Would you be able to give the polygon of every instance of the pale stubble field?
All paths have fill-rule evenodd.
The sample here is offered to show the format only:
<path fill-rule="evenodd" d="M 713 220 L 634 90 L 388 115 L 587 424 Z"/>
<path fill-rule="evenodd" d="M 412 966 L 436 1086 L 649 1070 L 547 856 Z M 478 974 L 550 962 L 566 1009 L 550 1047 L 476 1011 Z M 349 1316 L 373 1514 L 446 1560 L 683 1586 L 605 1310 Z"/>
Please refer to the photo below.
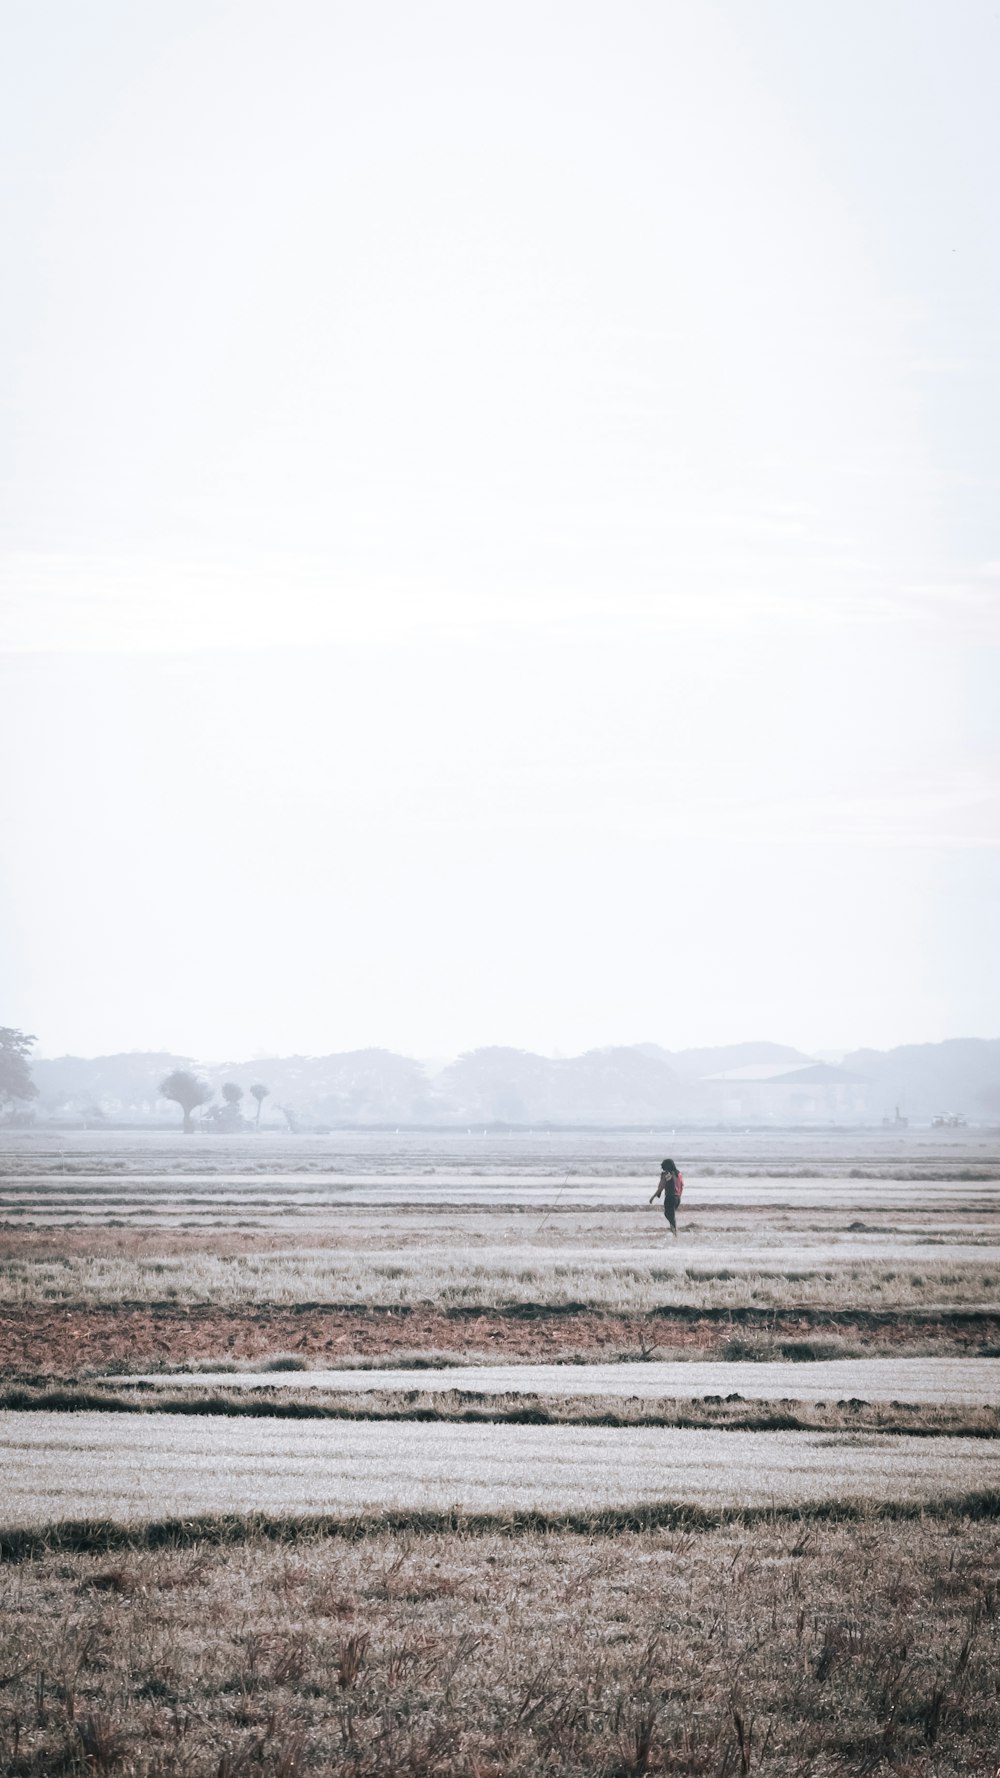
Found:
<path fill-rule="evenodd" d="M 3 1556 L 0 1758 L 12 1773 L 77 1769 L 176 1774 L 670 1772 L 993 1774 L 997 1763 L 997 1413 L 994 1354 L 1000 1353 L 1000 1167 L 988 1135 L 955 1144 L 874 1134 L 691 1137 L 689 1162 L 679 1136 L 465 1137 L 342 1135 L 322 1143 L 113 1138 L 17 1139 L 0 1158 Z M 681 1150 L 688 1184 L 676 1247 L 646 1199 L 661 1151 Z M 591 1387 L 519 1386 L 502 1365 L 602 1358 Z M 894 1359 L 929 1365 L 940 1386 L 886 1403 L 870 1392 Z M 717 1402 L 727 1370 L 743 1382 L 756 1361 L 795 1360 L 753 1399 Z M 620 1378 L 681 1359 L 707 1383 L 664 1394 Z M 351 1394 L 293 1367 L 399 1365 L 406 1373 L 358 1378 Z M 174 1369 L 219 1366 L 212 1382 L 172 1378 L 169 1404 L 125 1375 Z M 471 1390 L 423 1371 L 439 1361 L 488 1363 Z M 835 1399 L 819 1373 L 833 1359 L 846 1392 L 857 1365 L 865 1399 Z M 264 1398 L 238 1381 L 256 1364 L 280 1389 Z"/>

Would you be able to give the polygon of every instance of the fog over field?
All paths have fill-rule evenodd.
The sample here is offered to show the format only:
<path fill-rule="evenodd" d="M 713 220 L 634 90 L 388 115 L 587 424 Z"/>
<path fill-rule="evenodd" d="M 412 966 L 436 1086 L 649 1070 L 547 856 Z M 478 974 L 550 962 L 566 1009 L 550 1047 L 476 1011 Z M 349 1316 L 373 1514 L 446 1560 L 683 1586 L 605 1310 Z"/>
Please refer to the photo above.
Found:
<path fill-rule="evenodd" d="M 119 1126 L 161 1128 L 183 1114 L 186 1128 L 219 1135 L 284 1131 L 297 1135 L 363 1126 L 454 1128 L 473 1125 L 589 1127 L 741 1125 L 754 1128 L 888 1125 L 900 1135 L 910 1122 L 944 1128 L 1000 1122 L 1000 1040 L 957 1039 L 884 1051 L 863 1050 L 832 1060 L 766 1041 L 672 1051 L 651 1043 L 606 1047 L 573 1057 L 546 1057 L 510 1047 L 483 1047 L 449 1061 L 421 1062 L 380 1048 L 325 1056 L 265 1057 L 222 1065 L 164 1053 L 132 1053 L 93 1058 L 33 1056 L 22 1099 L 13 1101 L 8 1115 L 21 1126 L 109 1129 Z"/>
<path fill-rule="evenodd" d="M 447 1059 L 488 1044 L 577 1057 L 604 1045 L 683 1049 L 766 1037 L 811 1056 L 962 1038 L 997 1039 L 997 402 L 1000 257 L 994 219 L 996 16 L 985 0 L 964 0 L 952 17 L 922 0 L 805 9 L 788 0 L 743 5 L 360 3 L 158 0 L 142 7 L 54 4 L 8 8 L 0 60 L 6 369 L 0 502 L 0 827 L 8 838 L 0 912 L 1 1017 L 51 1057 L 161 1049 L 176 1057 L 331 1056 L 382 1046 L 401 1056 Z"/>

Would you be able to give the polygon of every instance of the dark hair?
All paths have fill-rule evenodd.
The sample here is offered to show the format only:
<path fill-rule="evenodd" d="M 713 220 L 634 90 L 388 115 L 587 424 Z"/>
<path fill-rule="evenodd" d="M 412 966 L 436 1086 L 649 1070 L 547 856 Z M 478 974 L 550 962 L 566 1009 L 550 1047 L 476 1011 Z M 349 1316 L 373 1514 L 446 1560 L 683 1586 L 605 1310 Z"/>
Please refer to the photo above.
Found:
<path fill-rule="evenodd" d="M 661 1171 L 675 1173 L 677 1172 L 676 1163 L 671 1159 L 664 1159 L 661 1164 Z"/>

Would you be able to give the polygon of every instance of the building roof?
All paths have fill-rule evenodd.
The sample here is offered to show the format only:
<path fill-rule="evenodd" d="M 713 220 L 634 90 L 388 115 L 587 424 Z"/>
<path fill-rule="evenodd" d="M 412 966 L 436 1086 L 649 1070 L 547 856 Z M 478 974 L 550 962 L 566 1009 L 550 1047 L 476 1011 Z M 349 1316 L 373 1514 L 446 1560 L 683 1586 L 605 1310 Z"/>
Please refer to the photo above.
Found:
<path fill-rule="evenodd" d="M 789 1068 L 786 1063 L 758 1064 L 730 1070 L 705 1077 L 708 1083 L 737 1084 L 820 1086 L 854 1084 L 860 1084 L 866 1078 L 841 1067 L 821 1062 L 806 1062 Z"/>

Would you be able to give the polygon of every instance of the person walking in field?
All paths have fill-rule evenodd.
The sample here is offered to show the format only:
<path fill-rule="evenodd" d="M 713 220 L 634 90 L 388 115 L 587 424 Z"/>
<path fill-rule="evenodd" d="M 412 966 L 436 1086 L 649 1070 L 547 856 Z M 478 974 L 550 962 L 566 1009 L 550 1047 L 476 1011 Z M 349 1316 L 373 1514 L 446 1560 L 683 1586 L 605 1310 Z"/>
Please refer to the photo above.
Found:
<path fill-rule="evenodd" d="M 676 1213 L 683 1194 L 683 1179 L 674 1161 L 668 1158 L 661 1163 L 661 1172 L 658 1186 L 648 1202 L 652 1203 L 662 1195 L 664 1214 L 676 1239 L 677 1236 Z"/>

